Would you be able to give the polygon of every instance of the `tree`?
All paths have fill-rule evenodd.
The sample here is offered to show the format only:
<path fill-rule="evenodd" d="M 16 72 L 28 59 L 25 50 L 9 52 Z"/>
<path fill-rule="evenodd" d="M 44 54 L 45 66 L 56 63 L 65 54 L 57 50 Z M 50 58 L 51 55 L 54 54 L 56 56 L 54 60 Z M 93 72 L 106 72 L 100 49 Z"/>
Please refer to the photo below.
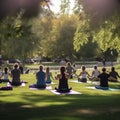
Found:
<path fill-rule="evenodd" d="M 79 23 L 75 33 L 74 40 L 73 45 L 74 43 L 74 49 L 77 51 L 79 51 L 80 47 L 87 43 L 88 42 L 88 38 L 90 35 L 89 25 L 87 21 L 88 20 L 83 20 L 79 21 Z"/>
<path fill-rule="evenodd" d="M 118 52 L 120 52 L 120 40 L 119 42 L 120 36 L 119 37 L 120 33 L 120 31 L 119 33 L 120 27 L 119 21 L 120 17 L 118 16 L 112 16 L 112 17 L 108 19 L 108 20 L 103 23 L 105 24 L 102 24 L 99 30 L 98 29 L 94 35 L 94 41 L 97 41 L 98 45 L 100 46 L 101 50 L 106 51 L 108 49 L 112 49 L 110 50 L 114 49 Z"/>
<path fill-rule="evenodd" d="M 23 19 L 22 17 L 24 13 L 23 9 L 19 14 L 16 15 L 18 16 L 9 16 L 3 19 L 1 23 L 1 27 L 0 32 L 1 32 L 2 48 L 2 55 L 6 57 L 7 58 L 12 58 L 10 57 L 17 58 L 23 58 L 29 56 L 37 46 L 38 44 L 38 39 L 37 39 L 35 34 L 31 32 L 31 27 L 32 27 L 29 23 L 27 19 Z"/>

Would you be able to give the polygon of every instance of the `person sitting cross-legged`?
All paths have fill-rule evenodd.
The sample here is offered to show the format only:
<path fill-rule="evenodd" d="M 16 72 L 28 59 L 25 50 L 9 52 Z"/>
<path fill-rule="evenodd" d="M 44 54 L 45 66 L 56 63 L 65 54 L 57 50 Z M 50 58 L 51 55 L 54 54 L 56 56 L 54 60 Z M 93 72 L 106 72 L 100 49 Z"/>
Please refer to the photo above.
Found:
<path fill-rule="evenodd" d="M 114 67 L 112 67 L 111 70 L 110 74 L 109 72 L 110 78 L 109 76 L 109 81 L 114 82 L 119 82 L 118 77 L 120 78 L 119 74 L 117 73 L 119 72 L 116 72 Z"/>
<path fill-rule="evenodd" d="M 20 72 L 18 63 L 15 63 L 14 66 L 13 70 L 11 70 L 12 83 L 11 81 L 10 84 L 14 86 L 18 86 L 22 84 L 21 79 L 20 81 L 21 70 Z"/>
<path fill-rule="evenodd" d="M 104 89 L 105 90 L 109 89 L 108 80 L 108 79 L 110 75 L 106 73 L 106 68 L 102 68 L 102 72 L 99 76 L 98 74 L 98 78 L 100 79 L 100 85 L 96 85 L 95 88 L 100 89 Z"/>
<path fill-rule="evenodd" d="M 100 72 L 97 68 L 97 66 L 94 66 L 94 71 L 93 69 L 91 77 L 88 78 L 92 81 L 99 81 L 98 74 L 99 76 Z"/>
<path fill-rule="evenodd" d="M 88 72 L 86 71 L 86 67 L 84 66 L 82 66 L 82 70 L 79 75 L 80 76 L 82 77 L 80 78 L 78 78 L 78 82 L 82 82 L 86 83 L 87 81 L 87 76 L 90 76 Z"/>
<path fill-rule="evenodd" d="M 36 78 L 37 80 L 36 84 L 33 84 L 28 87 L 33 88 L 45 89 L 46 87 L 45 76 L 45 72 L 43 70 L 43 66 L 41 65 L 39 66 L 39 70 L 36 74 Z"/>
<path fill-rule="evenodd" d="M 9 82 L 9 78 L 10 74 L 8 69 L 9 68 L 5 67 L 1 77 L 1 81 L 4 82 Z"/>
<path fill-rule="evenodd" d="M 64 71 L 66 70 L 65 67 L 61 67 L 60 70 L 60 74 L 57 75 L 57 80 L 58 78 L 59 82 L 58 88 L 54 88 L 58 91 L 57 92 L 63 93 L 68 92 L 70 92 L 71 89 L 73 89 L 68 87 L 68 83 L 69 75 Z"/>
<path fill-rule="evenodd" d="M 51 72 L 50 73 L 50 68 L 48 67 L 47 66 L 45 76 L 45 80 L 46 84 L 51 84 L 52 81 L 51 78 L 54 79 Z"/>
<path fill-rule="evenodd" d="M 20 79 L 21 75 L 21 71 L 20 71 L 18 63 L 16 63 L 15 62 L 14 67 L 11 71 L 11 73 L 12 81 L 9 81 L 12 86 L 19 86 L 23 84 L 24 82 L 24 84 L 28 82 L 24 81 L 21 81 L 21 77 Z"/>

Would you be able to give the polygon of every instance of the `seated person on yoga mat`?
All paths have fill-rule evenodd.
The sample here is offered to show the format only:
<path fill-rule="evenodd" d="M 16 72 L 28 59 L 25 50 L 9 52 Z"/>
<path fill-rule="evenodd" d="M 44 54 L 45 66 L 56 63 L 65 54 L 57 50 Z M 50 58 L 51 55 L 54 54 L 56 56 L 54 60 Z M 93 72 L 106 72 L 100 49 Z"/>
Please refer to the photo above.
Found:
<path fill-rule="evenodd" d="M 120 78 L 119 74 L 117 73 L 119 72 L 116 72 L 114 67 L 112 67 L 111 70 L 110 74 L 109 72 L 110 78 L 109 76 L 109 81 L 114 82 L 120 82 L 118 80 L 118 76 Z"/>
<path fill-rule="evenodd" d="M 16 86 L 22 85 L 22 83 L 28 83 L 20 80 L 21 72 L 19 68 L 19 67 L 18 63 L 15 63 L 14 66 L 13 70 L 11 72 L 12 82 L 10 82 L 11 85 Z"/>
<path fill-rule="evenodd" d="M 36 78 L 37 80 L 36 84 L 31 85 L 28 87 L 33 88 L 40 88 L 45 89 L 46 87 L 45 76 L 45 72 L 43 71 L 43 67 L 44 66 L 40 65 L 39 70 L 36 74 Z"/>
<path fill-rule="evenodd" d="M 0 78 L 2 82 L 9 82 L 9 78 L 10 74 L 7 67 L 5 67 L 3 72 L 1 78 Z M 3 80 L 2 78 L 3 76 Z"/>
<path fill-rule="evenodd" d="M 4 69 L 4 72 L 2 72 L 1 78 L 3 77 L 5 78 L 0 80 L 2 82 L 9 82 L 8 75 L 9 77 L 8 68 L 6 66 Z M 7 85 L 7 86 L 0 87 L 0 90 L 13 90 L 12 86 L 11 85 Z"/>
<path fill-rule="evenodd" d="M 73 68 L 70 62 L 68 62 L 66 68 L 66 73 L 68 73 L 70 79 L 74 78 L 73 77 L 72 75 L 73 73 Z"/>
<path fill-rule="evenodd" d="M 45 82 L 49 84 L 52 82 L 51 77 L 53 78 L 52 75 L 51 71 L 50 73 L 50 68 L 48 66 L 46 69 L 45 78 Z"/>
<path fill-rule="evenodd" d="M 94 86 L 98 89 L 109 89 L 108 80 L 108 79 L 110 75 L 106 73 L 106 68 L 102 68 L 102 72 L 99 76 L 98 74 L 98 78 L 100 78 L 100 85 Z"/>
<path fill-rule="evenodd" d="M 58 78 L 59 82 L 58 88 L 54 88 L 58 91 L 56 92 L 63 92 L 61 93 L 69 92 L 71 92 L 69 91 L 73 88 L 69 88 L 68 85 L 68 81 L 69 75 L 66 73 L 65 72 L 66 68 L 65 70 L 65 67 L 61 67 L 60 70 L 60 74 L 57 75 L 57 80 Z"/>
<path fill-rule="evenodd" d="M 78 82 L 87 82 L 87 75 L 90 76 L 88 72 L 86 71 L 86 67 L 84 66 L 82 66 L 82 70 L 80 74 L 78 75 L 82 77 L 80 78 L 78 78 Z"/>
<path fill-rule="evenodd" d="M 88 78 L 92 81 L 99 81 L 98 74 L 99 76 L 100 72 L 97 68 L 97 66 L 94 66 L 94 71 L 93 69 L 91 77 Z"/>

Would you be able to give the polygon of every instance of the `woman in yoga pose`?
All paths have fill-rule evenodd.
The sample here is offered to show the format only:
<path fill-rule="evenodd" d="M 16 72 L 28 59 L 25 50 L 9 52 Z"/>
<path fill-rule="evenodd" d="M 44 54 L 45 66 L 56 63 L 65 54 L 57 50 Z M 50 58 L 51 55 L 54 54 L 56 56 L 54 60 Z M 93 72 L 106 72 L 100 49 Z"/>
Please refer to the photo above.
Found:
<path fill-rule="evenodd" d="M 66 73 L 65 72 L 66 68 L 65 70 L 65 67 L 61 67 L 60 70 L 60 74 L 57 75 L 57 80 L 58 78 L 59 82 L 58 88 L 54 88 L 58 91 L 56 92 L 63 92 L 61 93 L 67 92 L 71 92 L 69 91 L 73 88 L 69 88 L 68 85 L 68 81 L 69 75 Z"/>

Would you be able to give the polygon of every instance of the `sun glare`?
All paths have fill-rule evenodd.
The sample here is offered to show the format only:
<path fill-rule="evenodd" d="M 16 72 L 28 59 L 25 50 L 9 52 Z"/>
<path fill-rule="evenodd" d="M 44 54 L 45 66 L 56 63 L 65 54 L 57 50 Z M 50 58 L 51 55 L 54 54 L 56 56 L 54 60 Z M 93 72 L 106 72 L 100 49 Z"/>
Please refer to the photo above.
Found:
<path fill-rule="evenodd" d="M 51 0 L 51 2 L 50 9 L 55 13 L 59 13 L 60 11 L 60 7 L 61 1 L 59 0 Z M 72 13 L 72 9 L 74 6 L 74 1 L 76 0 L 70 0 L 70 4 L 71 2 L 70 6 L 71 10 L 70 13 Z"/>

